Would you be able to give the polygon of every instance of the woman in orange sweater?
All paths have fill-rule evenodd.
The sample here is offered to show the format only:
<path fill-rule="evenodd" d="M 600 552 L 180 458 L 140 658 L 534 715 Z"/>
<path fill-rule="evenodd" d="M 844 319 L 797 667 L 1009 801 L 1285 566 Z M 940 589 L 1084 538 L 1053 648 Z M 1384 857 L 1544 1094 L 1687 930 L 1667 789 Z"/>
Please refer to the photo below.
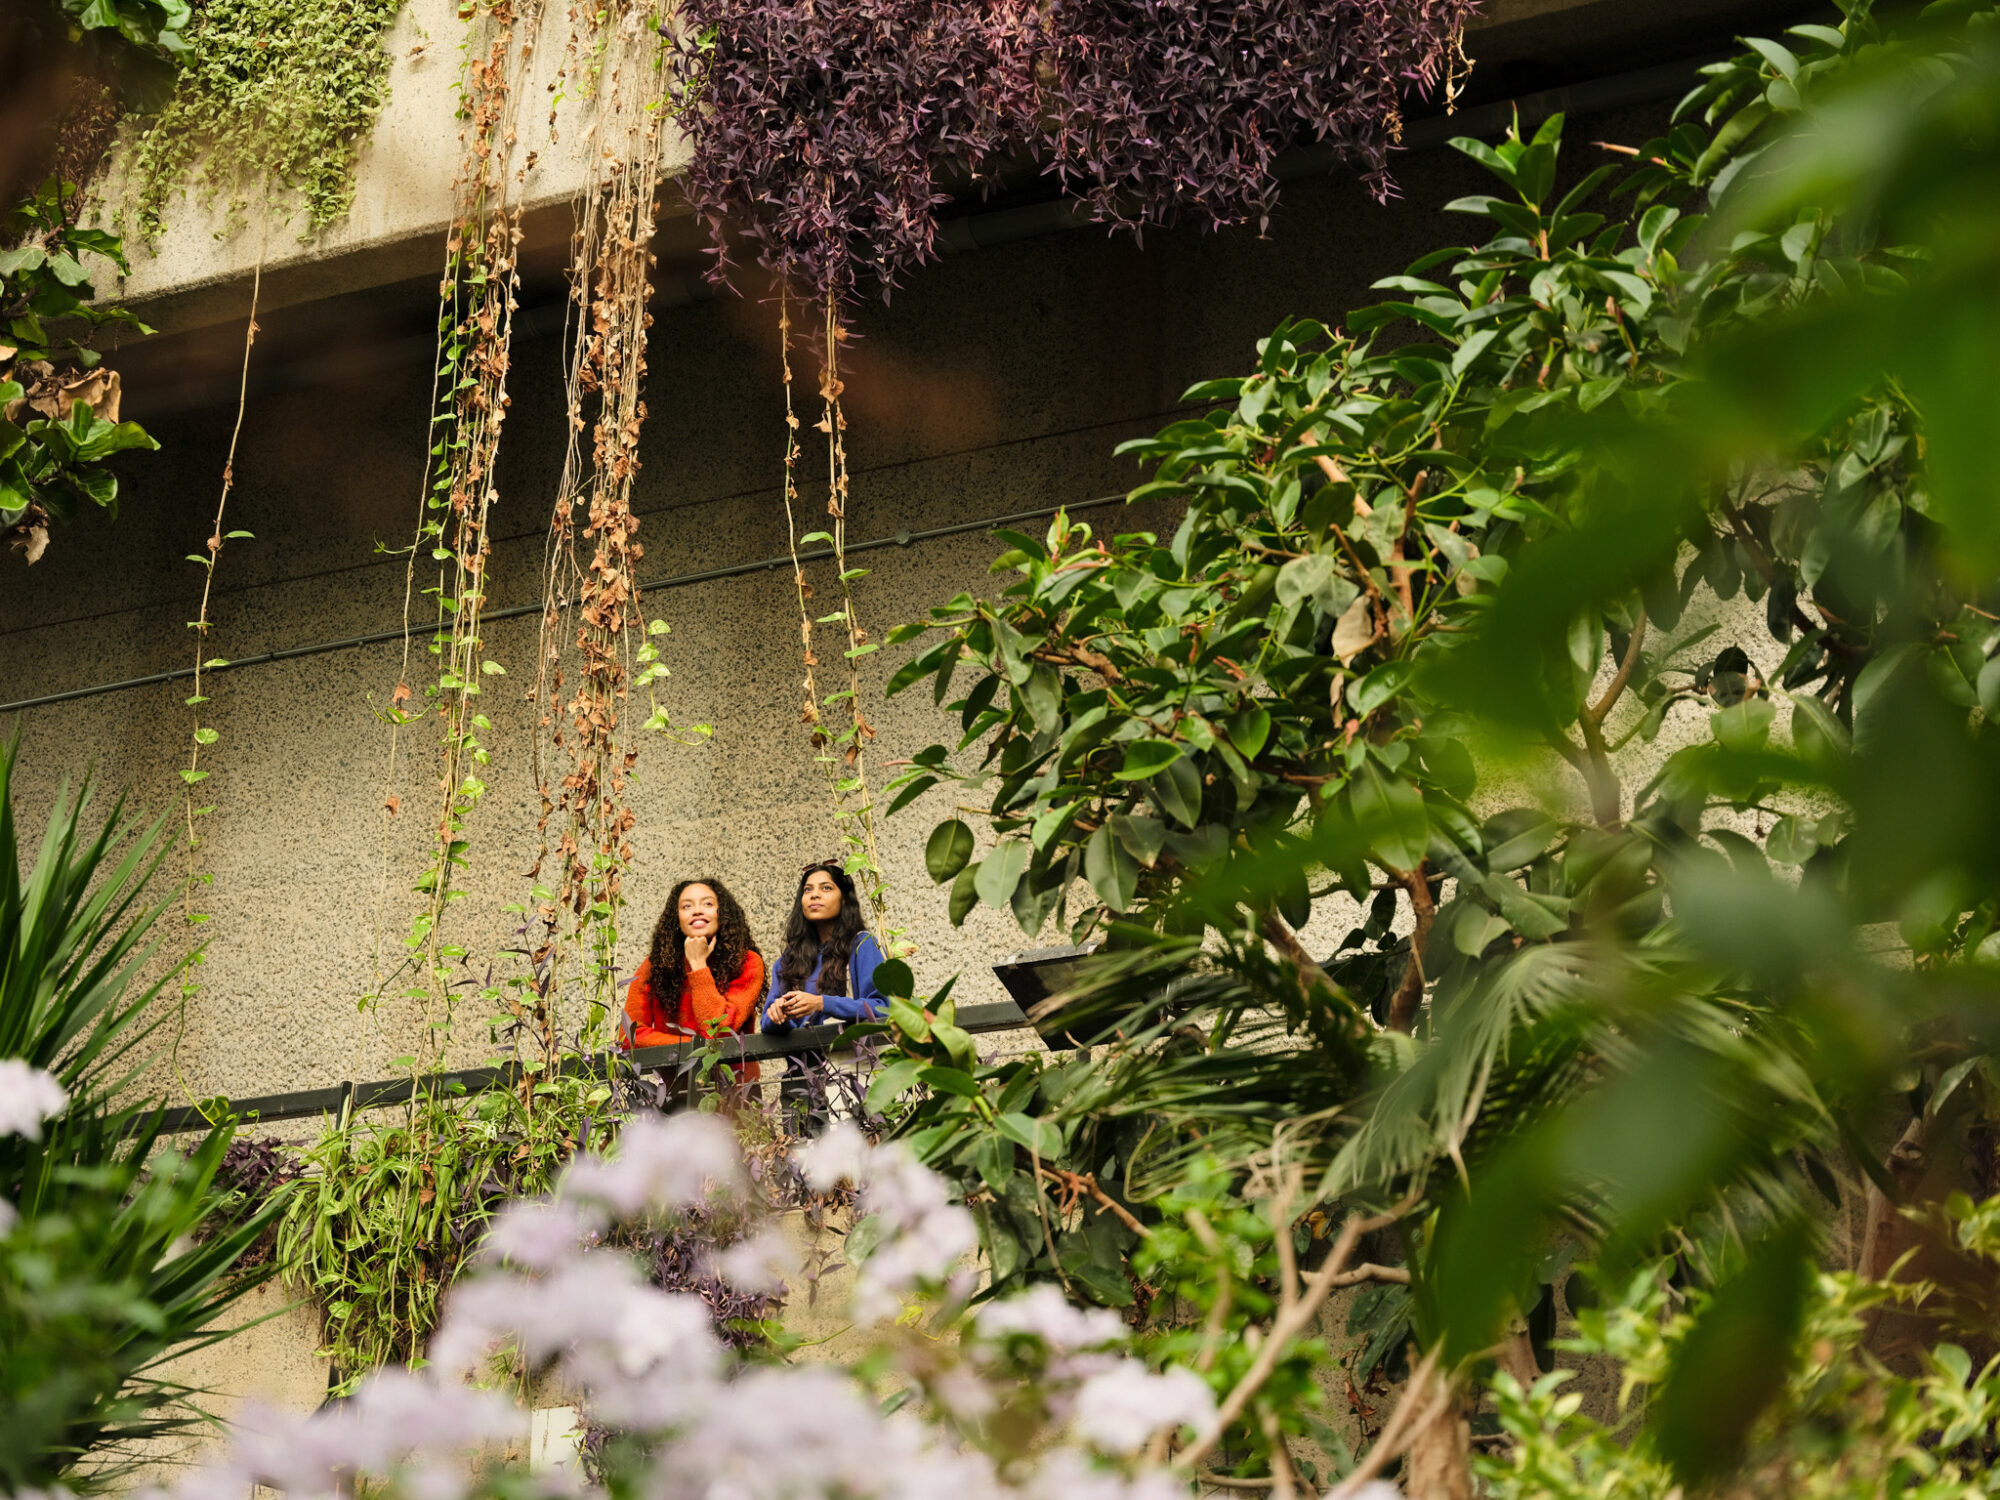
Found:
<path fill-rule="evenodd" d="M 739 903 L 719 880 L 685 880 L 674 887 L 654 931 L 649 956 L 640 965 L 628 989 L 626 1004 L 631 1046 L 643 1048 L 754 1030 L 757 1003 L 765 988 L 766 968 Z M 758 1077 L 754 1062 L 743 1071 L 749 1081 Z"/>

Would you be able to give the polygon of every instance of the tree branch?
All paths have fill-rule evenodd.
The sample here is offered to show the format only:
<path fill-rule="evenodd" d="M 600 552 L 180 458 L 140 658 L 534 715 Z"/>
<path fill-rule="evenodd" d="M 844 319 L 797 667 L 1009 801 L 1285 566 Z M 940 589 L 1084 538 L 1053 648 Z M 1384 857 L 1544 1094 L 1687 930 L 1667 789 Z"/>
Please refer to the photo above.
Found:
<path fill-rule="evenodd" d="M 1370 1281 L 1407 1286 L 1411 1284 L 1411 1274 L 1407 1268 L 1386 1266 L 1367 1262 L 1338 1275 L 1333 1282 L 1336 1289 L 1359 1284 Z"/>
<path fill-rule="evenodd" d="M 1601 725 L 1612 707 L 1628 686 L 1639 660 L 1648 625 L 1648 617 L 1642 604 L 1625 653 L 1616 674 L 1597 704 L 1585 709 L 1585 716 L 1595 725 Z"/>
<path fill-rule="evenodd" d="M 1119 683 L 1125 680 L 1123 674 L 1109 658 L 1084 646 L 1077 645 L 1064 650 L 1042 648 L 1029 653 L 1030 659 L 1043 661 L 1055 665 L 1065 665 L 1095 672 L 1108 683 Z"/>
<path fill-rule="evenodd" d="M 1338 988 L 1318 962 L 1309 956 L 1288 924 L 1274 911 L 1266 909 L 1258 913 L 1259 930 L 1266 940 L 1298 968 L 1301 997 L 1309 996 L 1311 980 L 1315 979 L 1337 992 Z"/>
<path fill-rule="evenodd" d="M 1423 950 L 1433 926 L 1436 912 L 1425 871 L 1425 863 L 1421 860 L 1412 871 L 1405 873 L 1390 872 L 1410 895 L 1416 923 L 1411 938 L 1410 962 L 1403 974 L 1391 1001 L 1387 1024 L 1392 1029 L 1408 1034 L 1412 1033 L 1423 996 L 1426 980 L 1423 968 Z"/>
<path fill-rule="evenodd" d="M 1037 1170 L 1042 1177 L 1054 1183 L 1074 1201 L 1077 1197 L 1088 1197 L 1099 1205 L 1100 1209 L 1109 1212 L 1139 1237 L 1151 1238 L 1151 1230 L 1135 1217 L 1121 1204 L 1106 1194 L 1096 1180 L 1093 1173 L 1077 1173 L 1055 1168 L 1043 1168 L 1038 1165 Z"/>
<path fill-rule="evenodd" d="M 1306 1279 L 1301 1296 L 1280 1307 L 1250 1367 L 1224 1400 L 1210 1423 L 1189 1447 L 1174 1458 L 1175 1467 L 1189 1471 L 1217 1443 L 1273 1373 L 1287 1348 L 1311 1321 L 1334 1287 L 1363 1236 L 1397 1222 L 1423 1199 L 1423 1190 L 1419 1187 L 1386 1212 L 1372 1216 L 1350 1215 L 1324 1263 Z"/>

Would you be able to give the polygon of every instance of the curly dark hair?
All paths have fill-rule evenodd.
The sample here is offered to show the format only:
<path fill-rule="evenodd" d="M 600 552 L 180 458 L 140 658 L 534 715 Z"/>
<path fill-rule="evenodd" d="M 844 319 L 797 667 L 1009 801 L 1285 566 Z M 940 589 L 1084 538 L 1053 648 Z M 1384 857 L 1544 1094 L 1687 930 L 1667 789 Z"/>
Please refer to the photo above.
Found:
<path fill-rule="evenodd" d="M 654 930 L 649 954 L 651 990 L 671 1021 L 677 1014 L 686 976 L 684 937 L 678 921 L 678 904 L 686 890 L 695 885 L 705 885 L 716 894 L 719 919 L 715 946 L 707 964 L 719 988 L 726 989 L 740 974 L 749 953 L 760 953 L 741 905 L 722 882 L 710 876 L 685 879 L 674 886 Z M 757 1010 L 753 1007 L 751 1025 L 755 1025 Z"/>
<path fill-rule="evenodd" d="M 861 934 L 868 931 L 855 881 L 837 861 L 810 864 L 802 871 L 784 934 L 784 942 L 777 969 L 781 994 L 804 985 L 823 956 L 819 993 L 826 995 L 848 994 L 848 961 Z M 823 946 L 817 925 L 806 918 L 801 901 L 806 880 L 816 872 L 825 872 L 839 887 L 842 897 L 841 910 Z"/>

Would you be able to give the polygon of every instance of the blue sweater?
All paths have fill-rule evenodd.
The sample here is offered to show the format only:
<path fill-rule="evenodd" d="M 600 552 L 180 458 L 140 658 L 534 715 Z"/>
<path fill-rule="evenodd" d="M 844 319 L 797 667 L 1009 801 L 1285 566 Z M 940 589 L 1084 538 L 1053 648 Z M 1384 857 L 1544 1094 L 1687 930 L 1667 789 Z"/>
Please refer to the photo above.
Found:
<path fill-rule="evenodd" d="M 875 988 L 874 973 L 885 956 L 871 933 L 864 931 L 858 935 L 847 965 L 849 995 L 824 995 L 820 982 L 825 958 L 819 960 L 803 984 L 788 987 L 780 980 L 777 964 L 772 965 L 771 979 L 764 1002 L 764 1027 L 766 1031 L 781 1033 L 794 1029 L 795 1023 L 779 1021 L 771 1016 L 769 1006 L 790 987 L 823 996 L 824 1010 L 818 1024 L 828 1021 L 854 1022 L 879 1018 L 886 1010 L 886 998 Z"/>

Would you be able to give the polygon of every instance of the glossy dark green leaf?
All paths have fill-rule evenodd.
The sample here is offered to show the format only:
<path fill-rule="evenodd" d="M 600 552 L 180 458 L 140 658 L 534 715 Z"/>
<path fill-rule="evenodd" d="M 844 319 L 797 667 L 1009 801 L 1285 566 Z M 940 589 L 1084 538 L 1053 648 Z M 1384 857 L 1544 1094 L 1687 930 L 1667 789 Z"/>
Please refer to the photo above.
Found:
<path fill-rule="evenodd" d="M 971 827 L 961 820 L 954 818 L 941 823 L 933 830 L 926 844 L 925 857 L 926 867 L 934 881 L 941 884 L 952 879 L 965 869 L 975 849 L 975 837 Z"/>

